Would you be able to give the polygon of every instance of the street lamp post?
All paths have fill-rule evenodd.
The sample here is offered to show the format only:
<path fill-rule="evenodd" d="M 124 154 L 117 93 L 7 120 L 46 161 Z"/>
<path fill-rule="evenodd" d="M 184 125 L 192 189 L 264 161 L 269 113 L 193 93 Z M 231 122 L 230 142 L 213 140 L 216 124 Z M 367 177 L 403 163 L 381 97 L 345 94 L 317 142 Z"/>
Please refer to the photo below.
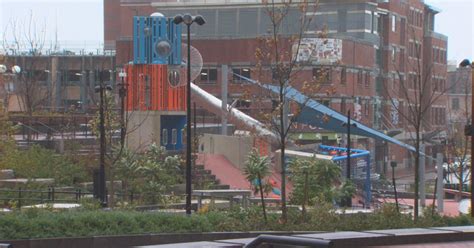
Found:
<path fill-rule="evenodd" d="M 99 125 L 100 145 L 100 153 L 98 183 L 98 197 L 102 206 L 105 207 L 107 206 L 107 200 L 105 170 L 105 158 L 106 150 L 105 115 L 104 111 L 105 99 L 105 90 L 111 90 L 111 86 L 104 84 L 104 75 L 103 71 L 99 71 L 99 81 L 100 79 L 99 86 L 95 87 L 95 92 L 99 94 L 100 101 L 99 110 L 99 117 L 100 121 Z"/>
<path fill-rule="evenodd" d="M 0 74 L 5 74 L 10 73 L 16 76 L 20 74 L 21 72 L 21 67 L 20 67 L 17 65 L 11 66 L 13 67 L 9 70 L 8 70 L 6 65 L 0 64 Z M 8 94 L 10 93 L 11 87 L 9 84 L 6 89 L 7 93 L 7 99 L 5 99 L 6 103 L 8 100 Z M 8 113 L 8 109 L 4 109 L 5 112 Z M 7 104 L 6 104 L 7 106 L 9 105 Z"/>
<path fill-rule="evenodd" d="M 347 123 L 343 123 L 345 124 L 343 125 L 347 127 L 347 156 L 346 160 L 347 164 L 346 169 L 346 177 L 348 181 L 351 179 L 351 157 L 350 159 L 351 151 L 351 125 L 352 127 L 356 127 L 356 123 L 351 124 L 351 118 L 350 120 L 351 112 L 352 111 L 348 110 L 347 117 Z M 345 203 L 346 207 L 352 207 L 352 199 L 349 197 L 348 196 Z"/>
<path fill-rule="evenodd" d="M 395 173 L 395 169 L 397 166 L 397 162 L 393 161 L 390 164 L 392 168 L 392 181 L 394 189 L 394 193 L 396 206 L 397 213 L 399 213 L 399 209 L 398 196 L 396 186 Z"/>
<path fill-rule="evenodd" d="M 126 84 L 124 81 L 125 77 L 126 79 L 127 73 L 123 70 L 119 72 L 119 77 L 121 78 L 121 82 L 119 90 L 119 96 L 121 100 L 121 149 L 123 150 L 125 143 L 126 130 L 125 119 L 125 99 L 127 91 Z"/>
<path fill-rule="evenodd" d="M 460 64 L 460 67 L 471 67 L 471 120 L 471 124 L 467 126 L 465 130 L 466 134 L 466 135 L 471 136 L 471 166 L 470 171 L 471 169 L 470 178 L 470 189 L 471 195 L 470 199 L 471 207 L 471 217 L 474 217 L 474 174 L 473 176 L 474 168 L 474 132 L 473 128 L 474 122 L 474 63 L 471 63 L 468 59 L 464 59 Z M 461 183 L 462 183 L 462 178 L 460 179 Z"/>
<path fill-rule="evenodd" d="M 186 109 L 187 116 L 186 137 L 186 214 L 189 215 L 191 214 L 191 198 L 192 194 L 191 161 L 192 152 L 191 131 L 191 63 L 190 48 L 191 44 L 190 37 L 190 27 L 194 22 L 200 25 L 206 24 L 203 17 L 199 15 L 195 16 L 188 14 L 183 15 L 178 15 L 174 17 L 173 21 L 175 24 L 179 24 L 184 23 L 187 27 L 187 68 Z"/>

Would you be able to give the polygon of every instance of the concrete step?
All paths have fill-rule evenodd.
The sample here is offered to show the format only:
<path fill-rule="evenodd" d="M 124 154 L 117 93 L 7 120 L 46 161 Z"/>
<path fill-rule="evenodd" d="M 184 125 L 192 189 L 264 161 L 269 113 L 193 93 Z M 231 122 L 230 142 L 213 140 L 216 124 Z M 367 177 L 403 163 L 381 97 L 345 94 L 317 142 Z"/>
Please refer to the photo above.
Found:
<path fill-rule="evenodd" d="M 208 188 L 213 189 L 230 189 L 230 186 L 228 185 L 216 184 L 218 185 L 212 185 Z"/>
<path fill-rule="evenodd" d="M 3 169 L 5 170 L 0 170 L 0 179 L 13 179 L 15 178 L 14 171 L 11 169 Z"/>

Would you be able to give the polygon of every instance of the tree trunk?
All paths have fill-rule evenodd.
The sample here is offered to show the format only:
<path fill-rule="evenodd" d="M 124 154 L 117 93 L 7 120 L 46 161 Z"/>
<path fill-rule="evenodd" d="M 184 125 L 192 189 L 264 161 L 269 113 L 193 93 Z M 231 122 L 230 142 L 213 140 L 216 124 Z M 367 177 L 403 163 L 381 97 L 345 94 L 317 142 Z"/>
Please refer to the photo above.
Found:
<path fill-rule="evenodd" d="M 414 209 L 414 222 L 417 222 L 419 210 L 419 171 L 420 163 L 419 165 L 420 159 L 420 153 L 419 155 L 420 149 L 420 133 L 419 129 L 417 130 L 416 131 L 415 150 L 416 151 L 415 156 L 415 190 Z"/>
<path fill-rule="evenodd" d="M 306 215 L 306 206 L 308 199 L 308 174 L 306 171 L 305 175 L 304 184 L 304 193 L 302 207 L 302 212 L 304 218 Z"/>
<path fill-rule="evenodd" d="M 267 223 L 267 218 L 265 204 L 263 191 L 262 180 L 260 173 L 258 173 L 257 176 L 258 176 L 259 188 L 261 197 L 261 201 L 262 207 L 265 223 Z"/>
<path fill-rule="evenodd" d="M 284 109 L 283 105 L 285 104 L 284 101 L 283 85 L 281 85 L 280 90 L 280 128 L 281 128 L 280 132 L 281 152 L 280 157 L 281 155 L 281 198 L 282 222 L 285 223 L 287 222 L 287 217 L 286 196 L 286 161 L 285 157 L 286 141 L 286 136 L 285 134 L 286 130 L 284 118 Z"/>
<path fill-rule="evenodd" d="M 460 163 L 459 184 L 459 194 L 458 192 L 459 201 L 462 200 L 463 183 L 463 173 L 464 161 L 461 163 Z"/>

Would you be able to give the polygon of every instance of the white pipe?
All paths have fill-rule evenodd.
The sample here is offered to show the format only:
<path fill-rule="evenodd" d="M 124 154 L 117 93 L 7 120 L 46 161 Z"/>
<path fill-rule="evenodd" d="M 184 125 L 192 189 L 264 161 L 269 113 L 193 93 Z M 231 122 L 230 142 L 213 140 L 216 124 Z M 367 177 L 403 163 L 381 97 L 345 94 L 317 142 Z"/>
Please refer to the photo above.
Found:
<path fill-rule="evenodd" d="M 235 108 L 230 107 L 227 103 L 227 110 L 222 109 L 222 101 L 216 97 L 209 93 L 205 91 L 196 85 L 191 82 L 191 91 L 194 96 L 197 96 L 197 102 L 204 106 L 208 110 L 218 115 L 227 115 L 232 123 L 245 126 L 249 131 L 253 131 L 260 136 L 262 136 L 273 144 L 278 144 L 279 140 L 277 135 L 273 132 L 267 129 L 262 123 L 255 119 L 249 116 Z"/>

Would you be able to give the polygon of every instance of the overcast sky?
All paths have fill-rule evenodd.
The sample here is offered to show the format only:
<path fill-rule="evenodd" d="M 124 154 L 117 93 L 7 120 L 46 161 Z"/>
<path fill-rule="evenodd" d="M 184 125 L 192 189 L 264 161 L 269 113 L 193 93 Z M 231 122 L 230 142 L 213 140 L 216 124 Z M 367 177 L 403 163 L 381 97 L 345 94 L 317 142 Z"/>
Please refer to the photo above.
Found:
<path fill-rule="evenodd" d="M 5 33 L 5 27 L 13 20 L 21 21 L 29 18 L 31 12 L 39 27 L 46 26 L 46 36 L 47 40 L 55 40 L 56 32 L 62 45 L 71 49 L 84 47 L 91 48 L 96 48 L 103 43 L 103 0 L 0 0 L 0 34 Z M 425 0 L 425 2 L 441 10 L 441 13 L 437 15 L 435 30 L 449 36 L 448 59 L 459 61 L 465 58 L 474 59 L 473 19 L 474 9 L 474 0 Z"/>

